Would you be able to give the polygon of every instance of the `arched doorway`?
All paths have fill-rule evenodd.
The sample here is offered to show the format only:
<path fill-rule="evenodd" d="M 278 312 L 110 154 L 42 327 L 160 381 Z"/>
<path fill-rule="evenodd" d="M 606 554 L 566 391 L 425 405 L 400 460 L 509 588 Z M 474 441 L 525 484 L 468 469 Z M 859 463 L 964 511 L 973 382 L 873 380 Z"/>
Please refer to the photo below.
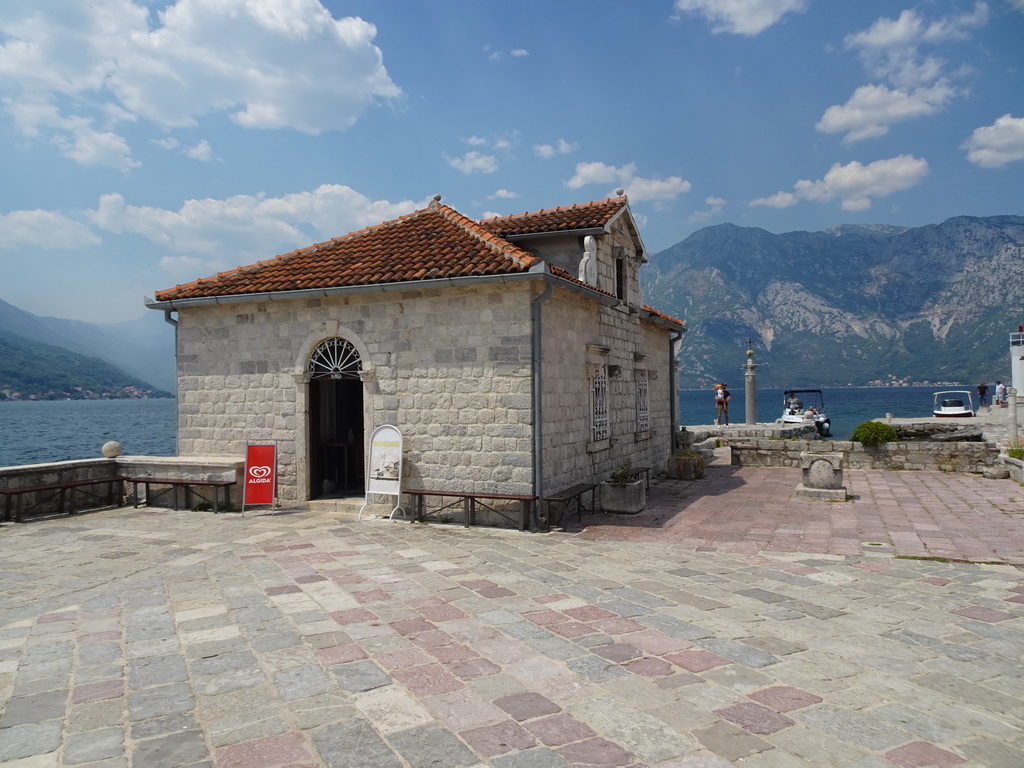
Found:
<path fill-rule="evenodd" d="M 320 342 L 310 356 L 307 368 L 309 379 L 309 433 L 310 499 L 358 495 L 364 491 L 363 385 L 360 376 L 362 364 L 358 351 L 347 339 L 333 336 Z"/>

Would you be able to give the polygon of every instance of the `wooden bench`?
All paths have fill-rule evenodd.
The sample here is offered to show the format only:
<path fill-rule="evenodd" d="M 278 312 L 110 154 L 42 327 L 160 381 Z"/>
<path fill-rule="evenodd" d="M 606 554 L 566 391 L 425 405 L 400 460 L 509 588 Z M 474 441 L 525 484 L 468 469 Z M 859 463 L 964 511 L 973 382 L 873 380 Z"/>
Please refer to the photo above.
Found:
<path fill-rule="evenodd" d="M 579 483 L 554 494 L 544 497 L 544 501 L 551 505 L 561 505 L 562 513 L 561 519 L 563 532 L 567 530 L 570 505 L 574 504 L 576 509 L 578 522 L 582 522 L 582 512 L 585 510 L 591 513 L 595 512 L 595 496 L 598 485 L 594 483 Z M 588 509 L 583 501 L 583 495 L 590 493 L 590 505 Z M 552 518 L 549 513 L 546 520 L 546 528 L 550 529 Z"/>
<path fill-rule="evenodd" d="M 233 480 L 202 480 L 178 478 L 156 477 L 129 477 L 123 479 L 127 483 L 131 483 L 133 487 L 132 497 L 134 508 L 140 507 L 140 499 L 138 491 L 141 484 L 144 488 L 146 506 L 151 505 L 154 498 L 158 498 L 162 494 L 173 491 L 174 507 L 175 512 L 179 509 L 179 488 L 184 488 L 185 508 L 191 508 L 193 494 L 212 506 L 214 513 L 220 512 L 219 493 L 220 489 L 224 488 L 224 505 L 225 509 L 230 503 L 230 487 L 237 483 Z M 151 486 L 169 486 L 151 496 Z M 211 488 L 209 497 L 194 488 Z"/>
<path fill-rule="evenodd" d="M 466 526 L 476 525 L 476 512 L 478 506 L 518 525 L 519 530 L 525 530 L 528 526 L 537 497 L 524 495 L 494 494 L 448 491 L 420 490 L 407 490 L 403 491 L 412 498 L 412 522 L 425 521 L 429 515 L 438 515 L 461 504 Z M 519 503 L 519 519 L 516 520 L 496 509 L 485 501 L 515 501 Z M 425 497 L 448 497 L 454 499 L 429 512 L 425 512 Z"/>
<path fill-rule="evenodd" d="M 646 483 L 646 489 L 650 488 L 650 466 L 638 466 L 631 468 L 630 473 L 631 477 L 639 479 L 642 474 L 644 476 Z"/>
<path fill-rule="evenodd" d="M 67 514 L 73 514 L 75 510 L 75 501 L 76 493 L 84 495 L 96 503 L 88 506 L 113 506 L 115 502 L 115 486 L 119 487 L 125 478 L 114 476 L 78 479 L 12 488 L 0 489 L 0 494 L 5 495 L 4 514 L 4 521 L 11 521 L 13 508 L 14 522 L 21 523 L 24 514 L 57 498 L 56 512 L 63 515 L 67 501 Z M 23 495 L 31 493 L 42 494 L 42 497 L 26 507 L 23 506 Z M 94 486 L 107 484 L 105 496 L 100 490 L 89 490 Z M 82 509 L 89 508 L 83 505 Z"/>

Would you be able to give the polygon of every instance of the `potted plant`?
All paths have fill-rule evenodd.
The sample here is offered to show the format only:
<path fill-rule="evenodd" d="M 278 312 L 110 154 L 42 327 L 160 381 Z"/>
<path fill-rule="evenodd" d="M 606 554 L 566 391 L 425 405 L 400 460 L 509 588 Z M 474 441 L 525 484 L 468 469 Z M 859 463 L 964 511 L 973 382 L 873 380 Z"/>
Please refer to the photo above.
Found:
<path fill-rule="evenodd" d="M 616 469 L 611 473 L 609 479 L 601 483 L 601 503 L 603 511 L 614 513 L 635 514 L 641 511 L 646 505 L 646 482 L 642 479 L 634 479 L 632 472 L 632 460 L 627 459 Z"/>
<path fill-rule="evenodd" d="M 668 476 L 673 479 L 692 480 L 701 479 L 704 475 L 705 460 L 702 454 L 690 448 L 684 448 L 676 451 L 669 459 L 667 470 Z"/>

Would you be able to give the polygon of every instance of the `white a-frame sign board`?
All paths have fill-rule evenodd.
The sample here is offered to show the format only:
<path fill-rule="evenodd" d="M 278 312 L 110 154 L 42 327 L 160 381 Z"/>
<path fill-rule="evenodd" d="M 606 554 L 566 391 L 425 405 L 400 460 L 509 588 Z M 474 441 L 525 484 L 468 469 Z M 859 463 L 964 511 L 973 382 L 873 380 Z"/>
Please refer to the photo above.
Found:
<path fill-rule="evenodd" d="M 392 520 L 398 511 L 405 517 L 405 510 L 401 506 L 402 469 L 403 457 L 403 438 L 398 428 L 390 425 L 384 425 L 375 429 L 370 439 L 370 449 L 368 455 L 366 475 L 366 497 L 357 519 L 361 519 L 362 514 L 369 504 L 371 495 L 386 495 L 395 497 L 395 505 L 389 517 Z"/>

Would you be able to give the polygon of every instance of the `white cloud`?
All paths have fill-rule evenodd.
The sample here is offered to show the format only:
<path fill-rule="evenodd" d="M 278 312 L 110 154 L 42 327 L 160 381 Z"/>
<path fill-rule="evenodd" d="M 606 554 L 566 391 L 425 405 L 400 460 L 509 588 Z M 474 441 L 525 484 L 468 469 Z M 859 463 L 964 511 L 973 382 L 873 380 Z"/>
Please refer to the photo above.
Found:
<path fill-rule="evenodd" d="M 988 168 L 997 168 L 1015 161 L 1024 160 L 1024 118 L 1016 118 L 1007 113 L 995 121 L 992 125 L 980 127 L 974 130 L 971 136 L 960 148 L 968 150 L 968 160 L 977 165 Z M 1024 0 L 1020 0 L 1022 12 L 1024 10 Z"/>
<path fill-rule="evenodd" d="M 128 205 L 120 194 L 104 194 L 90 216 L 95 225 L 106 231 L 119 234 L 127 233 L 139 235 L 171 251 L 172 263 L 180 264 L 181 257 L 205 257 L 231 264 L 247 263 L 255 259 L 266 258 L 310 243 L 311 239 L 322 240 L 342 235 L 401 216 L 426 205 L 427 201 L 403 201 L 395 203 L 371 200 L 344 185 L 322 185 L 314 190 L 270 198 L 261 196 L 239 195 L 225 199 L 188 200 L 177 210 Z"/>
<path fill-rule="evenodd" d="M 801 200 L 824 202 L 839 199 L 843 210 L 852 211 L 864 210 L 870 207 L 873 198 L 884 197 L 917 185 L 927 174 L 929 169 L 926 161 L 909 155 L 901 155 L 890 159 L 880 160 L 864 165 L 855 161 L 845 165 L 834 164 L 821 181 L 801 180 L 795 183 L 793 192 L 781 191 L 769 197 L 755 200 L 749 204 L 777 208 L 791 207 Z"/>
<path fill-rule="evenodd" d="M 291 128 L 311 134 L 350 127 L 372 104 L 401 95 L 383 65 L 381 52 L 373 43 L 377 28 L 359 18 L 334 19 L 319 0 L 179 0 L 152 15 L 144 0 L 35 0 L 31 3 L 5 4 L 0 13 L 0 83 L 11 96 L 6 102 L 20 130 L 27 136 L 47 134 L 77 162 L 131 167 L 124 138 L 90 125 L 99 117 L 111 122 L 142 118 L 164 127 L 191 126 L 202 114 L 225 113 L 240 125 L 251 128 Z"/>
<path fill-rule="evenodd" d="M 705 197 L 705 203 L 708 207 L 707 209 L 693 212 L 687 219 L 688 223 L 694 224 L 709 220 L 722 211 L 728 200 L 723 198 L 712 196 Z"/>
<path fill-rule="evenodd" d="M 449 165 L 464 174 L 483 173 L 490 173 L 495 172 L 498 168 L 498 164 L 497 159 L 493 156 L 480 153 L 472 150 L 461 157 L 453 158 L 447 158 Z"/>
<path fill-rule="evenodd" d="M 946 61 L 940 57 L 921 54 L 920 47 L 926 44 L 932 45 L 967 38 L 971 30 L 985 25 L 988 20 L 988 5 L 978 1 L 971 12 L 928 21 L 915 10 L 904 10 L 897 19 L 881 17 L 868 28 L 845 37 L 845 47 L 857 52 L 871 77 L 886 81 L 889 85 L 876 83 L 859 87 L 845 104 L 829 106 L 815 127 L 823 133 L 844 133 L 844 144 L 885 135 L 893 124 L 935 114 L 944 110 L 952 99 L 965 92 L 954 87 L 945 73 Z"/>
<path fill-rule="evenodd" d="M 545 159 L 549 159 L 557 154 L 569 154 L 579 149 L 579 145 L 574 142 L 570 142 L 560 138 L 555 144 L 540 144 L 532 146 L 535 155 Z"/>
<path fill-rule="evenodd" d="M 910 91 L 891 89 L 884 85 L 867 85 L 859 87 L 846 104 L 829 106 L 816 126 L 817 130 L 824 133 L 846 133 L 842 141 L 849 143 L 886 134 L 892 124 L 936 113 L 943 109 L 956 92 L 946 82 L 940 81 L 931 87 L 914 89 Z"/>
<path fill-rule="evenodd" d="M 482 146 L 487 144 L 487 139 L 481 137 L 475 136 L 471 136 L 464 141 L 471 146 Z"/>
<path fill-rule="evenodd" d="M 636 175 L 636 166 L 634 162 L 618 168 L 599 162 L 577 163 L 575 175 L 567 181 L 566 185 L 573 189 L 592 184 L 606 184 L 616 182 L 622 186 L 629 197 L 634 202 L 651 200 L 662 201 L 673 199 L 690 190 L 691 183 L 677 176 L 672 176 L 665 179 L 642 178 Z"/>
<path fill-rule="evenodd" d="M 519 194 L 506 189 L 497 189 L 493 195 L 488 196 L 488 199 L 515 199 L 519 197 Z"/>
<path fill-rule="evenodd" d="M 757 35 L 777 22 L 786 14 L 792 12 L 801 12 L 806 9 L 807 0 L 674 0 L 675 18 L 679 17 L 685 12 L 701 15 L 712 23 L 712 31 L 716 33 L 726 32 L 751 36 Z"/>
<path fill-rule="evenodd" d="M 511 51 L 510 55 L 514 57 L 524 57 L 529 56 L 529 52 L 525 49 L 519 48 Z"/>
<path fill-rule="evenodd" d="M 0 215 L 0 248 L 17 248 L 28 247 L 54 249 L 75 249 L 100 243 L 101 239 L 86 226 L 61 214 L 50 211 L 38 210 L 20 210 Z"/>
<path fill-rule="evenodd" d="M 198 143 L 184 150 L 184 154 L 189 158 L 204 162 L 212 161 L 213 157 L 212 148 L 206 140 L 200 140 Z"/>
<path fill-rule="evenodd" d="M 1024 0 L 1009 0 L 1010 5 L 1019 11 L 1024 13 Z"/>

